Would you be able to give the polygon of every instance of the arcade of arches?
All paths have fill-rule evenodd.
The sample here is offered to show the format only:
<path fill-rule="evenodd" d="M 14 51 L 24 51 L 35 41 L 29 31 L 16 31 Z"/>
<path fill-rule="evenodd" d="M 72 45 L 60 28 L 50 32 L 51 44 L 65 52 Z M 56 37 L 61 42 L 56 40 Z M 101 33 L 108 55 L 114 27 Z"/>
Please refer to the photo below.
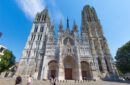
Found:
<path fill-rule="evenodd" d="M 64 58 L 63 61 L 63 66 L 64 72 L 63 76 L 64 74 L 64 79 L 67 80 L 74 80 L 79 79 L 76 77 L 79 77 L 78 68 L 79 70 L 78 65 L 79 64 L 75 62 L 77 62 L 72 56 L 68 56 Z M 53 76 L 56 76 L 54 77 L 58 78 L 58 71 L 59 67 L 58 66 L 58 62 L 55 60 L 53 60 L 49 62 L 48 65 L 49 69 L 48 70 L 48 79 Z M 85 78 L 89 78 L 90 80 L 91 76 L 91 73 L 89 63 L 85 61 L 83 61 L 80 63 L 81 73 L 82 79 Z"/>

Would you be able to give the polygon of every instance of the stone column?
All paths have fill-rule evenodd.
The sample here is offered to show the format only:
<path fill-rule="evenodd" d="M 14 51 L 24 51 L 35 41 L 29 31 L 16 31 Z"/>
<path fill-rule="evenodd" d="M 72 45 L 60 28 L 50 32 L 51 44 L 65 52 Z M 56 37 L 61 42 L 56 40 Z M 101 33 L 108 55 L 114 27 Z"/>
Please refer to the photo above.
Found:
<path fill-rule="evenodd" d="M 77 68 L 78 66 L 77 70 L 78 76 L 77 80 L 82 80 L 82 74 L 81 67 L 81 63 L 79 54 L 79 50 L 78 52 L 77 59 L 77 66 L 78 64 Z M 78 51 L 78 48 L 77 49 Z"/>
<path fill-rule="evenodd" d="M 42 56 L 40 54 L 36 56 L 38 56 L 38 57 L 36 61 L 36 65 L 35 72 L 38 72 L 40 69 L 40 64 L 42 59 L 41 58 Z"/>
<path fill-rule="evenodd" d="M 110 54 L 105 56 L 107 61 L 109 71 L 113 73 L 114 73 L 114 67 L 112 59 Z"/>
<path fill-rule="evenodd" d="M 81 66 L 80 62 L 78 62 L 78 80 L 82 80 L 82 75 Z"/>
<path fill-rule="evenodd" d="M 90 71 L 91 75 L 91 78 L 97 80 L 99 80 L 98 74 L 97 70 L 98 72 L 97 68 L 99 67 L 96 67 L 95 62 L 94 62 L 90 64 L 90 69 L 91 73 Z"/>
<path fill-rule="evenodd" d="M 91 41 L 92 53 L 94 65 L 97 71 L 98 69 L 99 71 L 99 67 L 97 59 L 98 56 L 97 55 L 94 43 L 94 39 L 91 39 Z"/>
<path fill-rule="evenodd" d="M 44 75 L 40 77 L 42 78 L 40 79 L 44 79 L 47 80 L 48 78 L 48 66 L 46 66 L 43 68 L 43 73 L 40 75 Z"/>
<path fill-rule="evenodd" d="M 58 76 L 58 80 L 65 80 L 65 75 L 64 68 L 63 57 L 64 57 L 62 53 L 63 52 L 64 54 L 64 50 L 62 45 L 60 45 L 60 50 L 59 54 L 60 52 L 59 57 L 59 63 Z"/>
<path fill-rule="evenodd" d="M 107 61 L 109 70 L 110 72 L 114 73 L 114 68 L 113 61 L 111 56 L 110 51 L 106 42 L 107 41 L 103 41 L 105 42 L 105 49 L 106 53 L 105 57 Z"/>
<path fill-rule="evenodd" d="M 97 40 L 98 45 L 98 49 L 100 54 L 99 58 L 101 55 L 102 67 L 104 72 L 108 71 L 107 70 L 105 61 L 104 57 L 104 53 L 103 53 L 100 41 L 100 39 Z"/>
<path fill-rule="evenodd" d="M 58 80 L 65 80 L 65 77 L 64 66 L 63 62 L 60 55 L 59 65 L 58 74 Z"/>

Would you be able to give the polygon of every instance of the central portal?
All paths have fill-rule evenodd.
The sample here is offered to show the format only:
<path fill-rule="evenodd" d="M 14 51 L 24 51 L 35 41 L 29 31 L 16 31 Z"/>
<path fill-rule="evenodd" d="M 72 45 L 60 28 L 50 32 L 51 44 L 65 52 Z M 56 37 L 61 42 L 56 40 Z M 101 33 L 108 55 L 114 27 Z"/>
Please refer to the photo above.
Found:
<path fill-rule="evenodd" d="M 75 67 L 76 63 L 75 62 L 74 57 L 70 56 L 66 56 L 64 59 L 64 70 L 65 74 L 63 75 L 65 75 L 65 79 L 68 80 L 72 80 L 76 79 L 76 74 Z"/>
<path fill-rule="evenodd" d="M 65 79 L 70 80 L 72 80 L 72 68 L 65 68 Z"/>

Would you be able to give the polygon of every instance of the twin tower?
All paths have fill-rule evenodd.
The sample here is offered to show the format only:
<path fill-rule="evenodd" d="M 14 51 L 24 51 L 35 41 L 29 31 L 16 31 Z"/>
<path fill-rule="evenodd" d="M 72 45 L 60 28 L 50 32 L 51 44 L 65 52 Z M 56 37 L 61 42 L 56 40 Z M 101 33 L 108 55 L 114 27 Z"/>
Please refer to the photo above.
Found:
<path fill-rule="evenodd" d="M 75 80 L 92 79 L 109 78 L 113 78 L 116 73 L 115 68 L 106 39 L 103 34 L 102 26 L 101 25 L 94 8 L 87 5 L 83 7 L 82 13 L 82 17 L 81 32 L 79 35 L 78 30 L 79 29 L 76 23 L 74 21 L 73 27 L 71 32 L 69 26 L 69 21 L 67 18 L 67 23 L 66 30 L 64 30 L 62 23 L 63 22 L 60 22 L 57 37 L 55 34 L 54 27 L 52 23 L 51 22 L 47 9 L 44 9 L 41 13 L 37 13 L 33 23 L 32 29 L 29 36 L 21 57 L 18 68 L 16 74 L 19 74 L 23 76 L 30 75 L 37 79 L 49 79 L 53 76 L 59 80 Z"/>

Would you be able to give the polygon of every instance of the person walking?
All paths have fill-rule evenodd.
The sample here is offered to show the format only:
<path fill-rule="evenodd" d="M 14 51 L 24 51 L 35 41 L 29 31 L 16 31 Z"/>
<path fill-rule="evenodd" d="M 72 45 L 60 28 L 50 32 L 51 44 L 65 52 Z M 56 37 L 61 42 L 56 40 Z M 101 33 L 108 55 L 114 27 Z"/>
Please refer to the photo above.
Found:
<path fill-rule="evenodd" d="M 27 79 L 27 85 L 31 85 L 32 83 L 32 76 L 30 75 Z"/>
<path fill-rule="evenodd" d="M 22 83 L 22 79 L 20 75 L 18 76 L 17 76 L 15 81 L 15 85 L 21 85 Z"/>
<path fill-rule="evenodd" d="M 56 85 L 56 80 L 55 75 L 52 75 L 53 83 L 53 85 Z"/>

